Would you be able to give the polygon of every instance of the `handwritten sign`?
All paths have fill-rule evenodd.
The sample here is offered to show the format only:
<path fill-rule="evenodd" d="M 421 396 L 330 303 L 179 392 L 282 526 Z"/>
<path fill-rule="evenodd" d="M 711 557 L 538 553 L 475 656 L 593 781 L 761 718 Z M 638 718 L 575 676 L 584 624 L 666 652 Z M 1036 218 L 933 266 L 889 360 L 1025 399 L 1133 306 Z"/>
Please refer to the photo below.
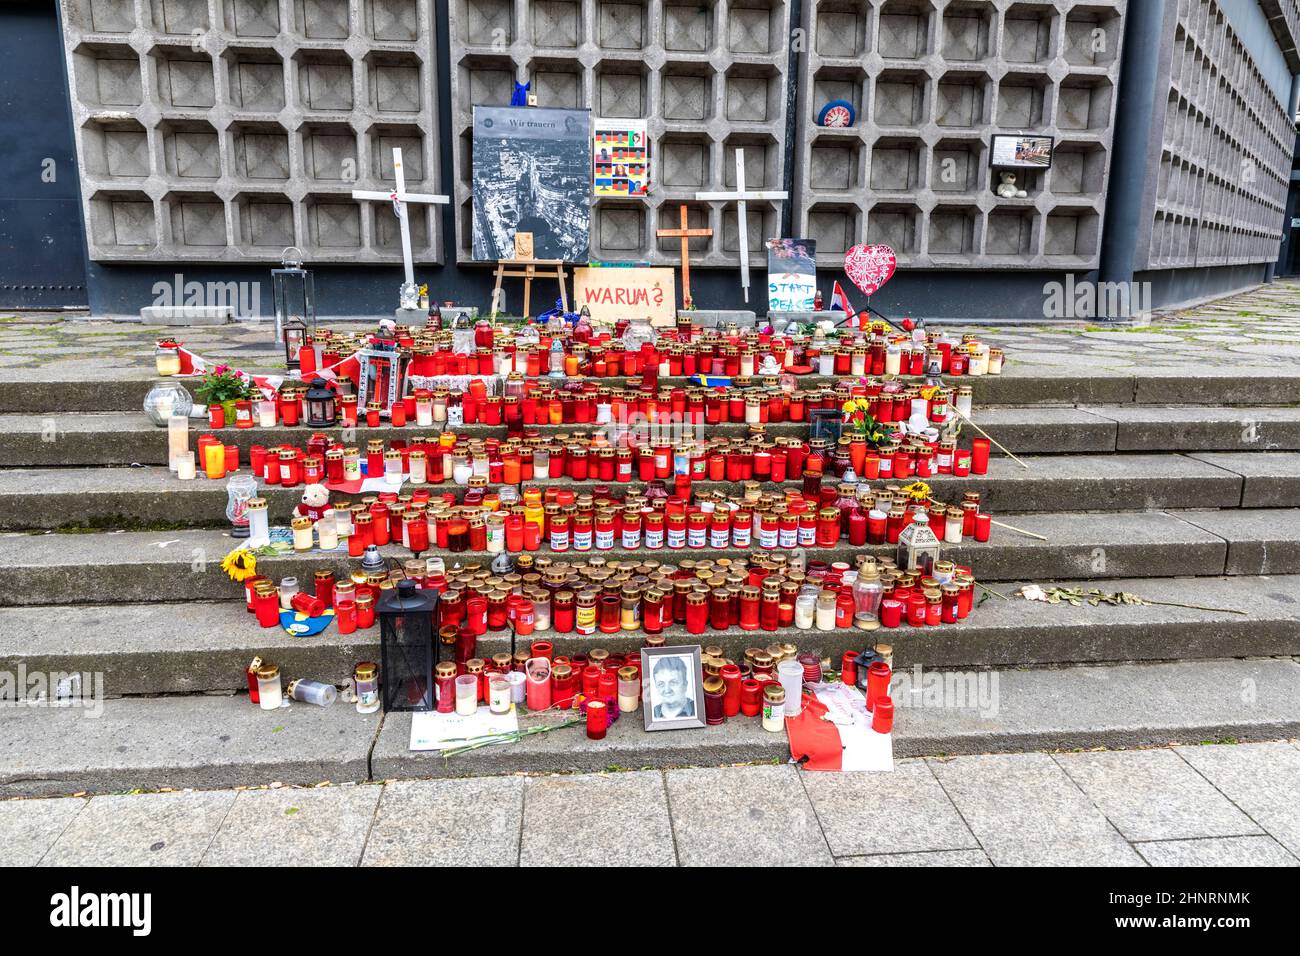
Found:
<path fill-rule="evenodd" d="M 809 312 L 814 309 L 816 286 L 815 240 L 783 238 L 774 238 L 767 241 L 768 255 L 768 295 L 770 312 Z"/>
<path fill-rule="evenodd" d="M 627 267 L 582 267 L 575 269 L 574 298 L 576 309 L 587 307 L 593 319 L 609 321 L 624 319 L 647 321 L 654 325 L 673 325 L 675 321 L 675 271 L 671 268 Z"/>

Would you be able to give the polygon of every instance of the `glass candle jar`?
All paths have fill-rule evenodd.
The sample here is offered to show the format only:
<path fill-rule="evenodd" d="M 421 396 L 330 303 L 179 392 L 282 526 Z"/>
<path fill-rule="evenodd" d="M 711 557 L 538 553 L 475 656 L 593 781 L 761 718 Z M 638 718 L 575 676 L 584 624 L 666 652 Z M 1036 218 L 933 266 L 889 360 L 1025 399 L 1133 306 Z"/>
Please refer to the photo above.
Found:
<path fill-rule="evenodd" d="M 479 694 L 479 675 L 470 673 L 458 675 L 455 679 L 455 710 L 458 715 L 465 716 L 473 716 L 477 710 Z"/>
<path fill-rule="evenodd" d="M 778 733 L 784 730 L 786 691 L 779 683 L 769 683 L 763 691 L 762 725 L 764 730 L 769 732 Z"/>
<path fill-rule="evenodd" d="M 327 706 L 333 703 L 337 697 L 337 690 L 333 685 L 318 681 L 306 679 L 298 679 L 289 683 L 287 690 L 288 696 L 293 700 L 320 706 Z"/>
<path fill-rule="evenodd" d="M 687 632 L 693 635 L 698 635 L 705 631 L 708 621 L 708 595 L 697 591 L 692 591 L 686 595 L 685 621 Z"/>
<path fill-rule="evenodd" d="M 260 708 L 264 710 L 272 710 L 277 709 L 281 706 L 282 698 L 282 688 L 279 668 L 275 665 L 264 665 L 257 670 L 256 675 Z"/>
<path fill-rule="evenodd" d="M 707 725 L 720 725 L 726 721 L 724 706 L 724 683 L 720 677 L 706 677 L 703 682 L 703 688 L 705 703 L 705 716 Z"/>
<path fill-rule="evenodd" d="M 356 709 L 358 713 L 366 714 L 376 712 L 380 707 L 380 702 L 378 679 L 378 666 L 372 662 L 362 661 L 355 666 L 353 674 L 356 697 Z"/>
<path fill-rule="evenodd" d="M 830 591 L 823 591 L 816 597 L 815 614 L 815 626 L 818 631 L 831 631 L 836 627 L 837 593 Z"/>
<path fill-rule="evenodd" d="M 510 685 L 504 674 L 499 673 L 491 675 L 488 679 L 488 695 L 489 711 L 494 714 L 504 714 L 509 712 L 511 704 L 511 690 Z"/>
<path fill-rule="evenodd" d="M 639 708 L 641 684 L 639 668 L 632 666 L 624 666 L 617 671 L 618 703 L 620 712 L 627 713 L 634 712 Z"/>

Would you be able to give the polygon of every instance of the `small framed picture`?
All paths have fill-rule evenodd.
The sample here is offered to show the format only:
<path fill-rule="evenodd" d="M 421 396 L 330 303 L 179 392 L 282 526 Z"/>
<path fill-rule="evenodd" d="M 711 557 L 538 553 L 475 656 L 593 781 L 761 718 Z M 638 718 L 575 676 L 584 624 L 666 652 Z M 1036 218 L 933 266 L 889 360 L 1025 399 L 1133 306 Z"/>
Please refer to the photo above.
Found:
<path fill-rule="evenodd" d="M 643 648 L 641 652 L 643 692 L 643 706 L 645 729 L 651 731 L 706 727 L 702 681 L 701 646 L 690 646 Z"/>
<path fill-rule="evenodd" d="M 1010 135 L 1000 134 L 992 136 L 992 145 L 990 153 L 990 165 L 994 167 L 1033 169 L 1046 169 L 1052 166 L 1054 146 L 1054 136 Z"/>

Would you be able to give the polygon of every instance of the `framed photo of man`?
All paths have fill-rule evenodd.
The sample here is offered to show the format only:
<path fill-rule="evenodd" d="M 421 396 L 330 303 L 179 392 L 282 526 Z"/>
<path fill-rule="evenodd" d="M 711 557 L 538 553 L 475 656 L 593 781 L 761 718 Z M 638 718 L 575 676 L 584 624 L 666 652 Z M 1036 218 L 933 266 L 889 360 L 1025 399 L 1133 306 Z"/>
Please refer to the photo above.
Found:
<path fill-rule="evenodd" d="M 651 731 L 706 727 L 702 678 L 701 646 L 689 646 L 642 648 L 642 660 L 643 706 L 645 729 Z"/>

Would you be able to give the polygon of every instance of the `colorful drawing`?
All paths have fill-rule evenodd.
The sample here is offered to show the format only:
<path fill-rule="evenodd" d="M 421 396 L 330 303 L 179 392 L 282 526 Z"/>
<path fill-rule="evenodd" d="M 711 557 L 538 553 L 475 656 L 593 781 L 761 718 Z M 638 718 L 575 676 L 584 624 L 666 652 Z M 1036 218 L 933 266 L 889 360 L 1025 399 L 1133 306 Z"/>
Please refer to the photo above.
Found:
<path fill-rule="evenodd" d="M 594 119 L 593 124 L 593 194 L 598 197 L 640 198 L 647 196 L 649 181 L 648 135 L 645 120 L 610 120 Z"/>

